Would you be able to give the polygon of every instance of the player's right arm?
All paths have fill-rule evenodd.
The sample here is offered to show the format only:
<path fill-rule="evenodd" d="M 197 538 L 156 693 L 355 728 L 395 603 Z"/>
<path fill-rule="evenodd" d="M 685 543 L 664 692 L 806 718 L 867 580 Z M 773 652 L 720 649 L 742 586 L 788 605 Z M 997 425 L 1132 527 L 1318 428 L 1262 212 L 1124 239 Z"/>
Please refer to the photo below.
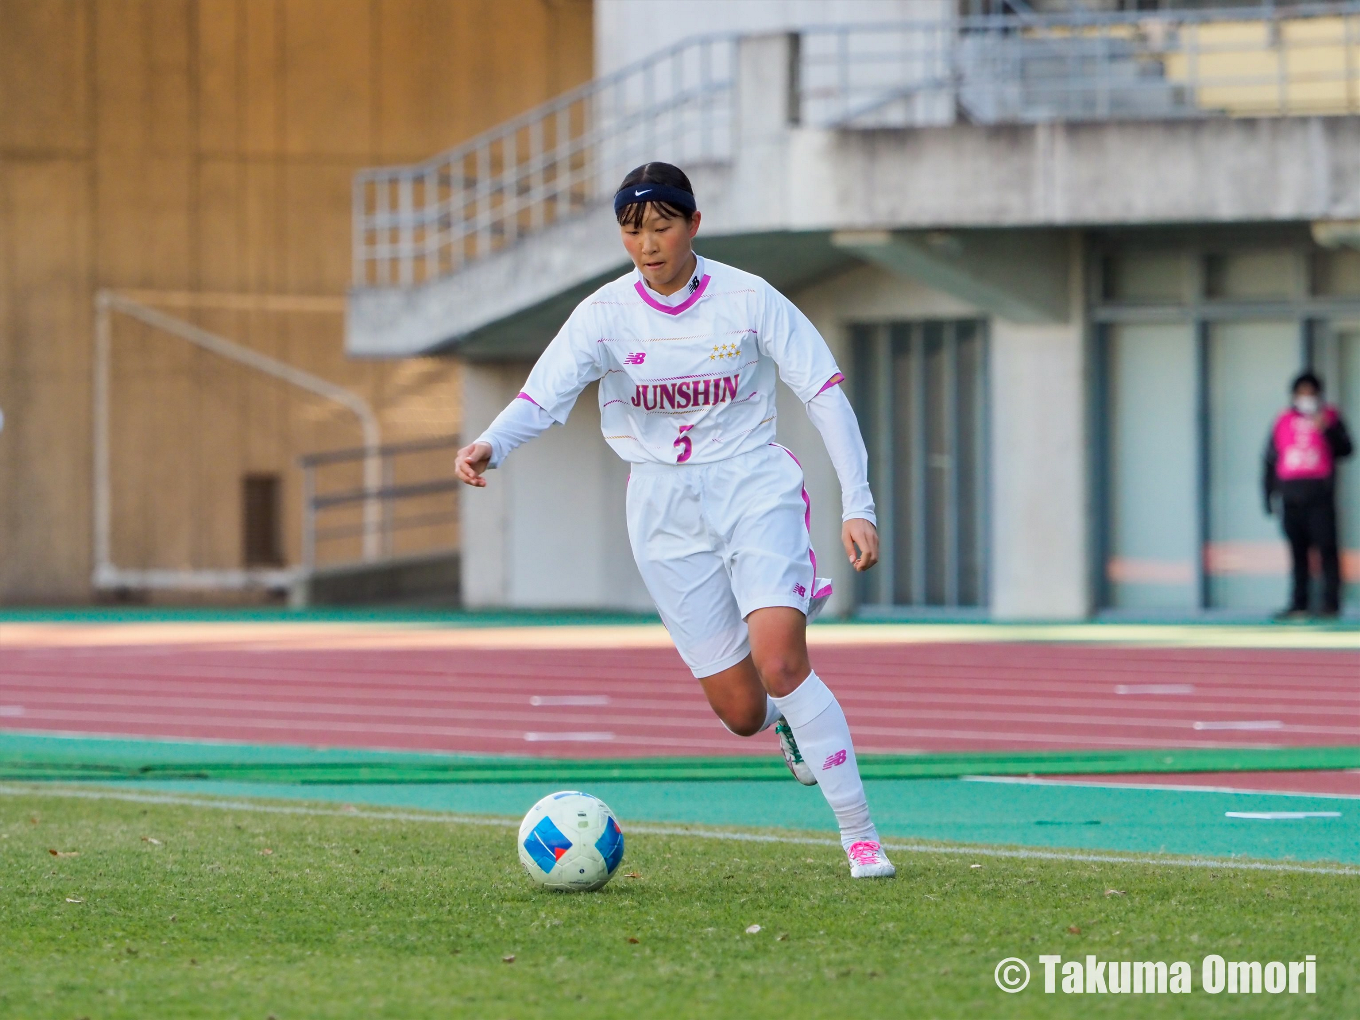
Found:
<path fill-rule="evenodd" d="M 603 374 L 587 299 L 571 315 L 536 363 L 521 391 L 476 440 L 458 451 L 455 461 L 455 476 L 466 484 L 477 487 L 486 487 L 485 471 L 498 467 L 513 449 L 536 437 L 556 423 L 564 424 L 582 389 Z"/>

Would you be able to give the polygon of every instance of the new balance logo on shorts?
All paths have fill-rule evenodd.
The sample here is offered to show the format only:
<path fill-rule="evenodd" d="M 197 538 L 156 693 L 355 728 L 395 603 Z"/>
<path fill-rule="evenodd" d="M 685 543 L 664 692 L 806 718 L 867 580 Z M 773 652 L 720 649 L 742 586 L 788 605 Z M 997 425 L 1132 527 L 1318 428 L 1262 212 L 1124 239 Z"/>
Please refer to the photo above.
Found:
<path fill-rule="evenodd" d="M 805 597 L 807 592 L 806 587 L 800 584 L 795 584 L 793 588 L 794 593 L 801 597 Z"/>
<path fill-rule="evenodd" d="M 646 352 L 637 352 L 628 354 L 624 362 L 629 365 L 640 365 L 645 362 Z"/>
<path fill-rule="evenodd" d="M 827 757 L 822 767 L 823 772 L 833 767 L 841 765 L 845 763 L 847 759 L 847 751 L 842 749 Z"/>

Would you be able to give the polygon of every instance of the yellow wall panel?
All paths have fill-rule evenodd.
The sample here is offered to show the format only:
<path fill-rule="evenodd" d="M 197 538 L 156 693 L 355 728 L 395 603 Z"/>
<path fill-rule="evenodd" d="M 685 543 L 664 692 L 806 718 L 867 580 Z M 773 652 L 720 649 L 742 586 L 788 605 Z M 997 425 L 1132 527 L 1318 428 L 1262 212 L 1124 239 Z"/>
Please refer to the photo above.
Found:
<path fill-rule="evenodd" d="M 190 231 L 192 163 L 187 154 L 178 157 L 120 154 L 100 157 L 96 162 L 97 199 L 99 214 L 97 237 L 98 266 L 101 281 L 105 286 L 186 288 L 193 284 L 194 274 Z"/>
<path fill-rule="evenodd" d="M 94 295 L 100 287 L 342 296 L 350 277 L 350 192 L 353 170 L 373 163 L 424 158 L 576 84 L 591 73 L 589 0 L 0 0 L 0 405 L 10 418 L 0 443 L 0 601 L 81 601 L 90 598 L 92 512 L 91 367 Z M 113 550 L 121 567 L 239 567 L 241 563 L 241 479 L 246 472 L 277 472 L 283 481 L 285 550 L 299 555 L 299 455 L 358 444 L 361 430 L 349 412 L 116 314 L 112 386 Z M 391 364 L 349 360 L 339 314 L 173 309 L 173 314 L 348 387 L 373 403 L 388 441 L 450 433 L 460 423 L 456 366 L 437 359 Z"/>
<path fill-rule="evenodd" d="M 88 5 L 82 0 L 0 0 L 0 147 L 39 149 L 85 149 L 90 143 L 89 104 L 89 42 Z"/>
<path fill-rule="evenodd" d="M 205 160 L 199 165 L 197 179 L 198 247 L 197 260 L 199 285 L 205 290 L 229 292 L 245 289 L 244 273 L 242 184 L 243 172 L 239 161 L 226 159 Z"/>
<path fill-rule="evenodd" d="M 157 153 L 178 155 L 190 150 L 194 143 L 194 117 L 198 84 L 190 75 L 192 37 L 190 25 L 197 5 L 193 0 L 147 0 L 146 20 L 147 104 L 145 112 L 150 147 Z"/>
<path fill-rule="evenodd" d="M 200 0 L 197 9 L 198 112 L 197 131 L 198 148 L 207 153 L 225 153 L 235 151 L 240 145 L 241 81 L 243 48 L 241 34 L 243 18 L 240 0 Z"/>
<path fill-rule="evenodd" d="M 284 205 L 287 264 L 287 290 L 299 293 L 342 293 L 348 285 L 351 275 L 351 186 L 354 165 L 301 164 L 288 166 L 285 171 L 286 198 Z"/>
<path fill-rule="evenodd" d="M 244 36 L 241 54 L 243 69 L 241 81 L 242 130 L 244 135 L 241 143 L 243 152 L 258 155 L 279 153 L 282 147 L 284 106 L 282 92 L 284 70 L 283 47 L 283 0 L 244 0 L 242 11 Z"/>
<path fill-rule="evenodd" d="M 284 7 L 285 114 L 286 151 L 292 154 L 340 154 L 357 155 L 373 151 L 372 117 L 373 109 L 372 77 L 375 28 L 371 20 L 372 6 L 369 0 L 290 0 Z"/>
<path fill-rule="evenodd" d="M 14 597 L 44 599 L 89 583 L 89 426 L 91 321 L 88 299 L 91 270 L 88 241 L 90 220 L 88 166 L 75 159 L 14 161 L 4 166 L 7 276 L 6 355 L 7 419 L 3 439 L 9 458 L 3 483 L 6 553 L 0 562 L 0 586 Z"/>
<path fill-rule="evenodd" d="M 149 142 L 147 110 L 150 102 L 150 70 L 147 59 L 149 25 L 146 15 L 146 4 L 141 0 L 95 0 L 95 12 L 96 128 L 98 145 L 102 153 L 145 149 Z"/>

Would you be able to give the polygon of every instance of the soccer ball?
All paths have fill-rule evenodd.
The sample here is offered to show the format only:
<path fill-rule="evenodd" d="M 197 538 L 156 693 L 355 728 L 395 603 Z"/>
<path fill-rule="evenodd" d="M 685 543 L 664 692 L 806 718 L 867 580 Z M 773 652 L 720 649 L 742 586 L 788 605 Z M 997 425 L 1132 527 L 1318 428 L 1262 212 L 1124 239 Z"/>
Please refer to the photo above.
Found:
<path fill-rule="evenodd" d="M 526 814 L 519 829 L 519 858 L 530 878 L 545 888 L 563 891 L 592 891 L 602 888 L 616 871 L 624 853 L 624 839 L 620 826 L 608 806 L 591 795 L 574 791 L 561 791 L 542 798 Z"/>

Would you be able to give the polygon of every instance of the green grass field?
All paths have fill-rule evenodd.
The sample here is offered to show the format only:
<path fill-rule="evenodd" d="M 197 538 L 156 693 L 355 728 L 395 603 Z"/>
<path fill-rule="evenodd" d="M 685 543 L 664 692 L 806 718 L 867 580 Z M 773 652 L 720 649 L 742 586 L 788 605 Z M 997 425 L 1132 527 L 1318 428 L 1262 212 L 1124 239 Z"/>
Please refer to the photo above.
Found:
<path fill-rule="evenodd" d="M 220 806 L 59 796 L 68 788 L 8 788 L 0 799 L 0 900 L 5 936 L 0 962 L 0 1016 L 26 1018 L 375 1017 L 799 1017 L 1349 1017 L 1360 1015 L 1359 875 L 898 852 L 899 878 L 889 882 L 851 882 L 840 850 L 817 837 L 805 843 L 736 841 L 631 831 L 620 875 L 601 893 L 569 895 L 540 892 L 520 873 L 511 826 L 293 804 Z M 1037 960 L 1040 953 L 1192 962 L 1195 992 L 1178 997 L 1044 995 Z M 1230 959 L 1319 960 L 1317 995 L 1209 995 L 1200 990 L 1200 959 L 1214 951 Z M 995 988 L 992 968 L 1009 955 L 1027 959 L 1036 974 L 1028 990 L 1009 996 Z"/>

